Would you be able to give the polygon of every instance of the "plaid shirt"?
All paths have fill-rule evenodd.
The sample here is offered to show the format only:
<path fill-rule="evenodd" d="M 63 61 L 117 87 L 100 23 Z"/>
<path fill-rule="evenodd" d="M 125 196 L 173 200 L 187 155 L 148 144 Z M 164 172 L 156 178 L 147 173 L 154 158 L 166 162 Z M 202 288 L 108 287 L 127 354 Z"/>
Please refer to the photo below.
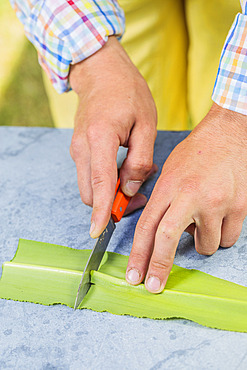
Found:
<path fill-rule="evenodd" d="M 24 26 L 26 35 L 35 46 L 38 51 L 40 64 L 44 68 L 57 91 L 61 93 L 70 90 L 68 77 L 70 65 L 80 62 L 94 53 L 104 45 L 110 35 L 121 37 L 124 31 L 124 13 L 115 0 L 9 0 Z M 242 12 L 237 15 L 228 35 L 221 55 L 220 62 L 212 98 L 216 103 L 225 108 L 247 115 L 247 0 L 241 0 Z"/>
<path fill-rule="evenodd" d="M 79 62 L 90 56 L 100 49 L 106 42 L 109 36 L 114 35 L 121 37 L 124 31 L 124 12 L 119 6 L 116 0 L 10 0 L 11 4 L 20 20 L 24 25 L 26 35 L 36 48 L 39 56 L 39 62 L 48 75 L 56 90 L 60 93 L 70 90 L 69 80 L 68 79 L 70 64 L 74 64 Z"/>
<path fill-rule="evenodd" d="M 212 98 L 217 104 L 225 108 L 247 115 L 247 0 L 241 0 L 242 9 L 242 13 L 237 15 L 233 24 L 229 32 L 223 48 L 213 93 Z"/>

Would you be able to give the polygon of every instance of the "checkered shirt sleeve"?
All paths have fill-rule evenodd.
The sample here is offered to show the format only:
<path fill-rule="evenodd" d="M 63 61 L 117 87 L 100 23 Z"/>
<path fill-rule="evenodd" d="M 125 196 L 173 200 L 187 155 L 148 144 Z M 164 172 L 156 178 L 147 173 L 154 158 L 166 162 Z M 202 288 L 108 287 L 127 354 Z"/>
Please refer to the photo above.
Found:
<path fill-rule="evenodd" d="M 74 64 L 79 62 L 90 56 L 100 49 L 106 42 L 109 36 L 114 35 L 120 38 L 124 31 L 125 22 L 123 10 L 119 6 L 117 0 L 10 0 L 12 6 L 16 12 L 18 17 L 24 25 L 25 32 L 28 38 L 34 45 L 38 52 L 40 64 L 47 73 L 56 90 L 60 93 L 70 90 L 69 79 L 68 80 L 70 64 Z"/>
<path fill-rule="evenodd" d="M 217 104 L 225 108 L 247 115 L 247 0 L 243 0 L 241 3 L 242 7 L 242 13 L 237 14 L 234 22 L 229 32 L 224 46 L 222 52 L 219 66 L 214 88 L 212 98 Z"/>

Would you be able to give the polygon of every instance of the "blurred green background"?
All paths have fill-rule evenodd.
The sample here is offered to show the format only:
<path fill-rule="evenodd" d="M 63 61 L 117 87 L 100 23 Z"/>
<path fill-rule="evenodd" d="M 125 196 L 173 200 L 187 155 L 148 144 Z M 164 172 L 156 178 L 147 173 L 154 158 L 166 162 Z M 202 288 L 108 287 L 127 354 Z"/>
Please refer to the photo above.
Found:
<path fill-rule="evenodd" d="M 25 37 L 22 24 L 17 18 L 13 9 L 12 9 L 8 0 L 0 1 L 0 43 L 1 57 L 0 80 L 0 125 L 25 126 L 40 126 L 53 127 L 54 125 L 49 107 L 47 96 L 45 91 L 41 72 L 41 68 L 38 63 L 37 54 L 33 46 Z"/>

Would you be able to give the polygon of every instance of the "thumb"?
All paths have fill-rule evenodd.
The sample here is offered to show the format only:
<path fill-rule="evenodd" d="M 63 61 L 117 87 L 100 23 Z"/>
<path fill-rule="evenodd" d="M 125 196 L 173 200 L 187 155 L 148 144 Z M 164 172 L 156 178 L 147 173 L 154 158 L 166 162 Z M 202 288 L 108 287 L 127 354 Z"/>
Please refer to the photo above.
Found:
<path fill-rule="evenodd" d="M 157 166 L 153 164 L 153 154 L 154 144 L 156 136 L 156 131 L 150 129 L 144 130 L 142 127 L 142 131 L 138 126 L 134 126 L 129 139 L 128 152 L 127 157 L 124 161 L 120 170 L 120 175 L 121 187 L 124 193 L 129 196 L 133 197 L 138 191 L 143 182 L 151 175 L 157 171 Z"/>

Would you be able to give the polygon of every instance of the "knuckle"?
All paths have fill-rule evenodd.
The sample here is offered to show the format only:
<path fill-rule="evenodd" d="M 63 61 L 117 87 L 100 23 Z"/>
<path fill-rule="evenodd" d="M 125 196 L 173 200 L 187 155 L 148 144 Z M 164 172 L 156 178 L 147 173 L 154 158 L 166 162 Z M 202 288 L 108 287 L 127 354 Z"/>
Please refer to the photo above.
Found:
<path fill-rule="evenodd" d="M 206 201 L 207 205 L 211 208 L 218 209 L 216 208 L 221 208 L 224 203 L 226 199 L 226 195 L 222 192 L 219 190 L 212 192 L 207 195 L 206 197 Z"/>
<path fill-rule="evenodd" d="M 148 250 L 143 250 L 142 252 L 138 251 L 132 251 L 131 254 L 131 264 L 134 265 L 139 265 L 143 264 L 143 263 L 145 259 L 148 255 Z"/>
<path fill-rule="evenodd" d="M 156 125 L 157 125 L 156 121 L 156 117 L 154 114 L 154 117 L 147 117 L 145 120 L 145 117 L 142 121 L 142 127 L 143 135 L 150 138 L 148 139 L 152 139 L 155 140 L 157 136 L 157 132 Z"/>
<path fill-rule="evenodd" d="M 233 211 L 234 213 L 244 217 L 247 215 L 247 203 L 246 199 L 237 199 L 235 203 Z"/>
<path fill-rule="evenodd" d="M 151 261 L 150 266 L 150 270 L 153 271 L 165 271 L 170 270 L 171 267 L 173 263 L 173 260 L 171 259 L 163 259 L 165 260 L 160 259 L 160 260 L 155 259 Z"/>
<path fill-rule="evenodd" d="M 173 221 L 165 221 L 167 222 L 159 226 L 157 230 L 157 234 L 164 238 L 169 240 L 172 239 L 176 238 L 178 232 L 178 228 L 177 224 Z"/>
<path fill-rule="evenodd" d="M 90 148 L 92 149 L 92 148 L 97 150 L 103 146 L 103 142 L 105 146 L 107 142 L 107 147 L 111 149 L 113 151 L 117 150 L 119 146 L 119 137 L 117 133 L 117 131 L 115 127 L 111 122 L 106 123 L 103 121 L 99 121 L 101 122 L 93 123 L 89 124 L 86 131 L 86 138 Z"/>
<path fill-rule="evenodd" d="M 200 180 L 197 178 L 193 179 L 193 178 L 191 179 L 186 179 L 183 183 L 179 188 L 179 192 L 187 194 L 196 193 L 200 192 L 200 186 L 201 188 Z"/>
<path fill-rule="evenodd" d="M 237 205 L 233 211 L 233 212 L 239 216 L 241 217 L 239 218 L 245 218 L 247 214 L 247 206 L 244 204 L 240 204 L 242 205 Z"/>
<path fill-rule="evenodd" d="M 153 163 L 153 160 L 142 158 L 144 159 L 140 160 L 137 162 L 132 163 L 131 167 L 133 172 L 140 173 L 142 173 L 145 177 L 151 171 Z"/>
<path fill-rule="evenodd" d="M 105 183 L 104 176 L 100 175 L 102 174 L 98 174 L 93 176 L 92 177 L 91 182 L 92 186 L 94 189 L 97 188 L 101 187 L 102 189 L 102 187 Z"/>
<path fill-rule="evenodd" d="M 71 156 L 74 161 L 80 156 L 83 146 L 83 141 L 81 137 L 73 134 L 70 147 L 70 152 Z"/>
<path fill-rule="evenodd" d="M 137 225 L 137 232 L 140 234 L 149 235 L 151 230 L 152 230 L 153 226 L 151 222 L 147 220 L 144 220 L 140 219 Z"/>
<path fill-rule="evenodd" d="M 95 142 L 98 138 L 100 136 L 99 133 L 100 129 L 100 125 L 93 124 L 89 124 L 87 129 L 86 134 L 87 139 L 89 143 Z"/>

